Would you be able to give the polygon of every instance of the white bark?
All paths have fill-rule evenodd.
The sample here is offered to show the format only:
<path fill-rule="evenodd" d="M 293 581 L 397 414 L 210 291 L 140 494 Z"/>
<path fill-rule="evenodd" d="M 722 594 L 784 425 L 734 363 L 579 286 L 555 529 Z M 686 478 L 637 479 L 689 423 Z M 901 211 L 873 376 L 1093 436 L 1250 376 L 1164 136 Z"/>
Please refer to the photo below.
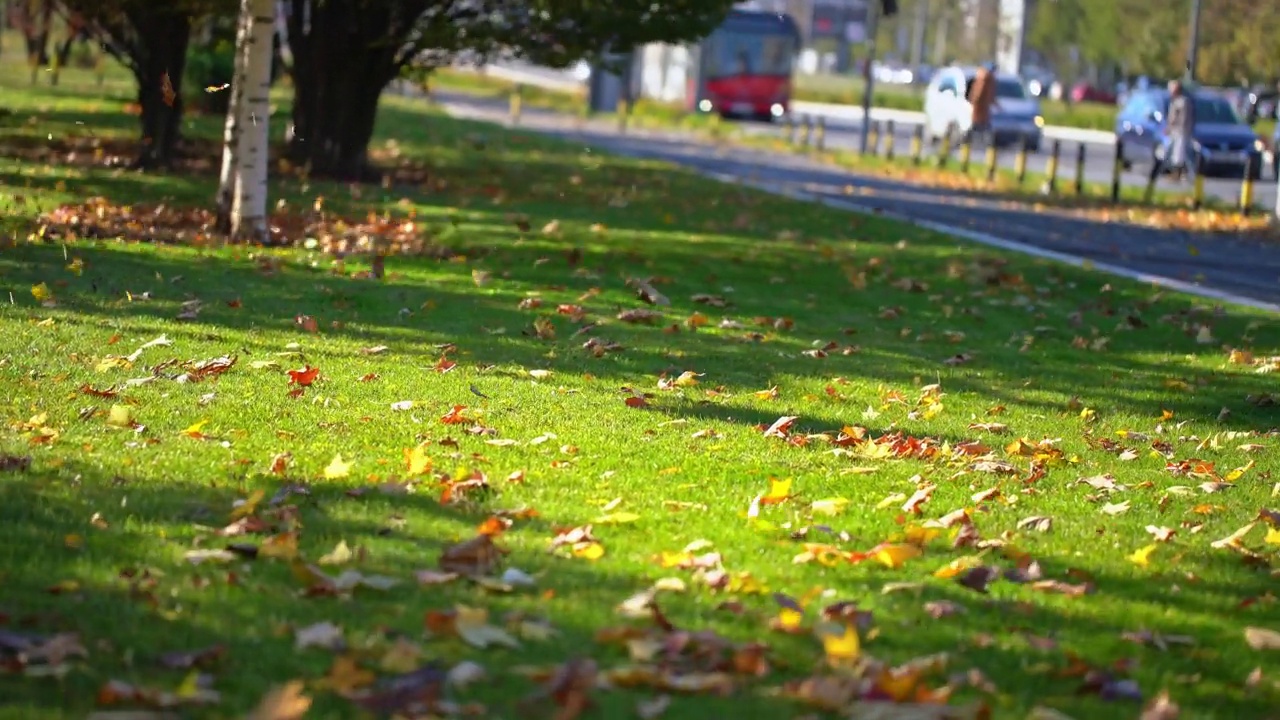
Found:
<path fill-rule="evenodd" d="M 246 80 L 238 109 L 235 163 L 236 185 L 232 208 L 232 236 L 262 242 L 267 241 L 267 195 L 269 134 L 268 130 L 270 78 L 274 24 L 274 0 L 242 0 L 241 13 L 247 16 L 246 46 L 236 51 L 244 54 Z"/>
<path fill-rule="evenodd" d="M 241 50 L 247 46 L 247 25 L 245 21 L 248 16 L 243 7 L 237 16 L 235 43 L 236 48 L 228 108 L 224 124 L 224 135 L 218 191 L 216 195 L 217 223 L 219 232 L 229 232 L 231 227 L 231 213 L 236 187 L 236 163 L 240 109 L 244 89 L 247 85 L 245 55 Z M 249 4 L 242 0 L 242 6 Z"/>

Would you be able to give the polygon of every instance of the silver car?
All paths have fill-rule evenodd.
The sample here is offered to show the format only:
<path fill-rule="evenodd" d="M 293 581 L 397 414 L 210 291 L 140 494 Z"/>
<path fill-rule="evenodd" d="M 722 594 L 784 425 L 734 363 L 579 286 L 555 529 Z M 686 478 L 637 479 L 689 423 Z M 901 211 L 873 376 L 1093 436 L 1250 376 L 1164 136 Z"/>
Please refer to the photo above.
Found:
<path fill-rule="evenodd" d="M 936 72 L 926 90 L 924 107 L 926 135 L 933 141 L 950 132 L 953 138 L 964 138 L 971 132 L 972 108 L 968 96 L 978 69 L 952 66 Z M 1044 122 L 1039 100 L 1028 92 L 1019 76 L 997 72 L 996 77 L 996 101 L 991 114 L 992 131 L 997 145 L 1012 144 L 1024 139 L 1029 150 L 1037 151 L 1042 143 Z"/>

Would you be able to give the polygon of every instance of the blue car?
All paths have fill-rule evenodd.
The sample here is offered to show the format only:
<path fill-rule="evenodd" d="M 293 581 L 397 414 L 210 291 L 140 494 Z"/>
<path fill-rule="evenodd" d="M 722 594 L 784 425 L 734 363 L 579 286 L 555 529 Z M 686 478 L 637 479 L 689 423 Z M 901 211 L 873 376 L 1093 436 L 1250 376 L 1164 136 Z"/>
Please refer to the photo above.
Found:
<path fill-rule="evenodd" d="M 1232 104 L 1222 96 L 1201 91 L 1191 93 L 1194 102 L 1195 126 L 1188 160 L 1192 168 L 1201 167 L 1205 174 L 1242 179 L 1245 167 L 1251 163 L 1253 178 L 1260 179 L 1264 162 L 1265 144 L 1236 111 Z M 1163 155 L 1167 140 L 1163 128 L 1169 102 L 1168 92 L 1164 88 L 1132 92 L 1116 118 L 1115 134 L 1122 144 L 1123 159 L 1127 167 L 1150 164 Z"/>

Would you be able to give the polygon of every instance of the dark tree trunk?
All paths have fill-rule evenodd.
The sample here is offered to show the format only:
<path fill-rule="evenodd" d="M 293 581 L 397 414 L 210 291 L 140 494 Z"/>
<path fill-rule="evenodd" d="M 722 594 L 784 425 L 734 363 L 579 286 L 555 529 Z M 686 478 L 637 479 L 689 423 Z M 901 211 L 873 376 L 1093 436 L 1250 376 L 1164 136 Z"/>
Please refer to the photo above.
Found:
<path fill-rule="evenodd" d="M 166 166 L 172 159 L 179 140 L 183 113 L 182 82 L 191 28 L 189 16 L 179 13 L 140 12 L 130 19 L 140 36 L 146 38 L 146 53 L 135 59 L 134 73 L 138 86 L 138 103 L 141 110 L 142 147 L 134 165 L 140 169 Z"/>
<path fill-rule="evenodd" d="M 289 24 L 289 41 L 293 56 L 292 72 L 295 85 L 291 135 L 288 149 L 289 159 L 315 175 L 355 181 L 376 180 L 379 174 L 368 162 L 368 148 L 373 133 L 381 91 L 399 72 L 397 52 L 400 48 L 395 19 L 384 3 L 365 4 L 346 0 L 292 0 Z"/>

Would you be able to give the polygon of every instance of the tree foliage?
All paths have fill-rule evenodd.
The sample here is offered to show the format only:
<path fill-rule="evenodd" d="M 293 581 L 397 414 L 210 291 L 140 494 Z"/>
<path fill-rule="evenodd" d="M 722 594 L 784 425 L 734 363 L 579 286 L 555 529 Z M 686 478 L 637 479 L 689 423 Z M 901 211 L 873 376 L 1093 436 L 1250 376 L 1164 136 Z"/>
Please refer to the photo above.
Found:
<path fill-rule="evenodd" d="M 1118 65 L 1130 74 L 1146 74 L 1161 77 L 1179 76 L 1185 69 L 1191 24 L 1190 1 L 1154 2 L 1147 0 L 1040 0 L 1036 4 L 1028 34 L 1029 43 L 1049 56 L 1062 72 L 1066 71 L 1071 47 L 1077 47 L 1081 60 L 1096 66 Z M 1280 77 L 1280 3 L 1256 0 L 1201 0 L 1197 78 L 1209 84 L 1234 84 L 1244 79 L 1254 82 Z"/>
<path fill-rule="evenodd" d="M 291 0 L 287 3 L 288 41 L 296 90 L 290 157 L 317 173 L 359 178 L 367 173 L 366 149 L 372 135 L 378 99 L 383 88 L 409 66 L 437 67 L 461 58 L 476 60 L 495 55 L 515 55 L 551 65 L 562 65 L 607 51 L 624 51 L 646 42 L 690 40 L 705 35 L 724 18 L 733 0 L 679 0 L 659 4 L 648 0 L 522 0 Z"/>

